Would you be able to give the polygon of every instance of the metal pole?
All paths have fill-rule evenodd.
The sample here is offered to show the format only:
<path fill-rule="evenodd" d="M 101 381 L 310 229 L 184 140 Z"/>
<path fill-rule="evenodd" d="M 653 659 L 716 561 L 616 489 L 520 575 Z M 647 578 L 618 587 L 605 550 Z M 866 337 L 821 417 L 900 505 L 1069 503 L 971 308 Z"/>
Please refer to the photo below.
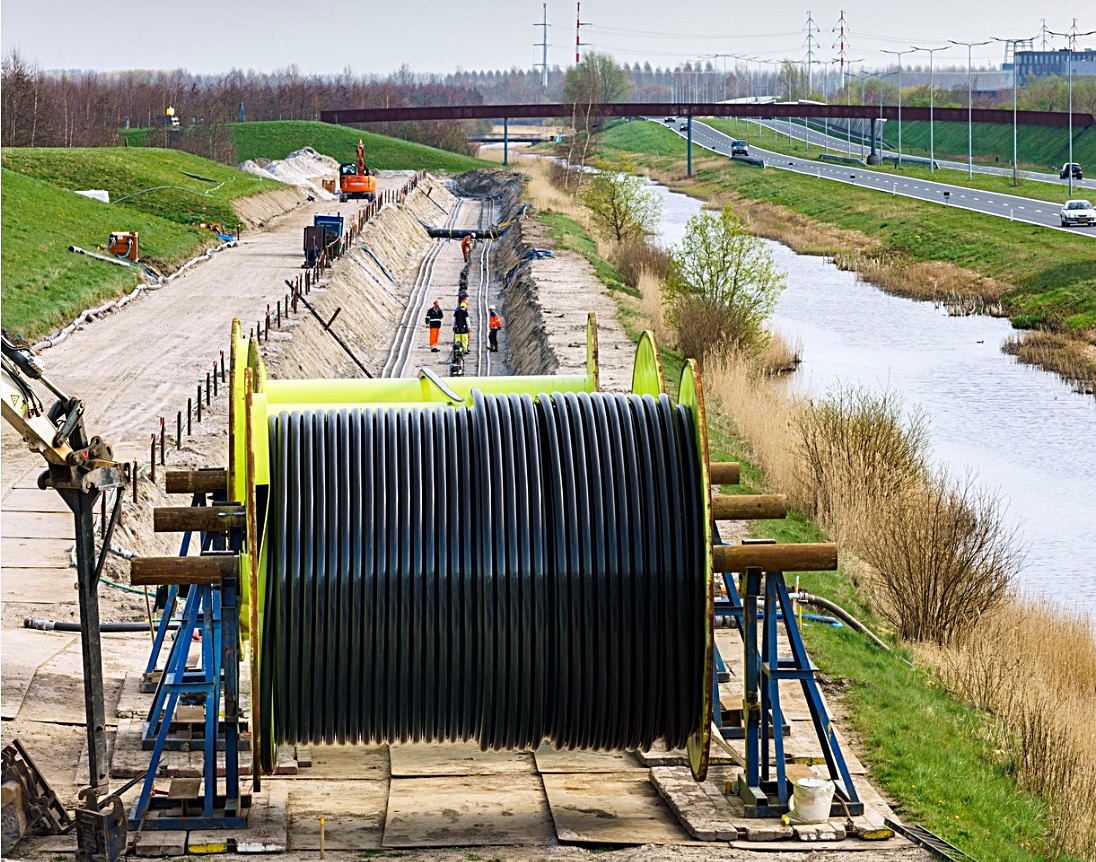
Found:
<path fill-rule="evenodd" d="M 968 180 L 972 178 L 972 62 L 972 48 L 976 46 L 983 46 L 989 44 L 993 40 L 988 40 L 980 42 L 965 42 L 953 40 L 947 40 L 952 44 L 968 47 Z"/>
<path fill-rule="evenodd" d="M 105 718 L 98 589 L 95 573 L 96 568 L 93 518 L 95 501 L 100 492 L 86 493 L 76 490 L 59 488 L 58 491 L 74 514 L 80 619 L 86 727 L 90 784 L 97 795 L 106 795 L 108 788 Z"/>
<path fill-rule="evenodd" d="M 1092 35 L 1095 31 L 1091 31 L 1084 33 L 1060 33 L 1053 31 L 1045 30 L 1046 34 L 1065 37 L 1070 40 L 1068 44 L 1069 54 L 1067 59 L 1068 81 L 1068 107 L 1069 115 L 1068 130 L 1069 134 L 1067 171 L 1068 189 L 1068 195 L 1071 199 L 1074 190 L 1073 183 L 1073 172 L 1072 168 L 1073 160 L 1072 105 L 1072 58 L 1075 47 L 1074 37 Z"/>
<path fill-rule="evenodd" d="M 917 49 L 911 49 L 903 51 L 894 51 L 883 49 L 883 53 L 891 53 L 897 55 L 898 59 L 898 111 L 897 115 L 898 125 L 898 147 L 897 168 L 900 170 L 902 166 L 902 68 L 901 59 L 903 54 L 912 52 Z"/>
<path fill-rule="evenodd" d="M 1018 81 L 1016 55 L 1017 43 L 1031 41 L 1030 39 L 1003 39 L 995 36 L 993 40 L 1012 45 L 1013 107 L 1013 145 L 1012 186 L 1018 186 L 1017 145 L 1017 97 Z"/>
<path fill-rule="evenodd" d="M 930 174 L 934 172 L 935 167 L 934 150 L 934 128 L 933 121 L 934 99 L 934 54 L 936 51 L 947 50 L 947 46 L 944 46 L 930 49 L 914 47 L 914 51 L 925 51 L 930 53 Z"/>

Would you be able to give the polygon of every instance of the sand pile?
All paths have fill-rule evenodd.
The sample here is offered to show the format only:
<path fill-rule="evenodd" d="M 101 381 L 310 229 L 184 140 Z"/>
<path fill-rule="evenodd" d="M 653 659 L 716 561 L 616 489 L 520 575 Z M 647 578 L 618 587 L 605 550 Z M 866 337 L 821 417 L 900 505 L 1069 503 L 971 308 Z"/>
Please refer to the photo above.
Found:
<path fill-rule="evenodd" d="M 323 190 L 319 179 L 336 177 L 338 173 L 338 162 L 332 158 L 319 153 L 309 146 L 289 154 L 284 160 L 248 160 L 237 166 L 242 170 L 302 188 L 319 200 L 334 200 L 338 196 Z"/>

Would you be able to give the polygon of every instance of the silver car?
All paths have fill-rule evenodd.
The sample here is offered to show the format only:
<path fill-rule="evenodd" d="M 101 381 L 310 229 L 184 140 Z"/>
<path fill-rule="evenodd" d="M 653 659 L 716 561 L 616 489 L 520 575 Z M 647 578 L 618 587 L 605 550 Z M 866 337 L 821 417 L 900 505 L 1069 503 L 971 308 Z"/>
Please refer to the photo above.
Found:
<path fill-rule="evenodd" d="M 1060 213 L 1061 226 L 1078 225 L 1091 225 L 1096 224 L 1096 211 L 1088 200 L 1077 199 L 1066 201 Z"/>

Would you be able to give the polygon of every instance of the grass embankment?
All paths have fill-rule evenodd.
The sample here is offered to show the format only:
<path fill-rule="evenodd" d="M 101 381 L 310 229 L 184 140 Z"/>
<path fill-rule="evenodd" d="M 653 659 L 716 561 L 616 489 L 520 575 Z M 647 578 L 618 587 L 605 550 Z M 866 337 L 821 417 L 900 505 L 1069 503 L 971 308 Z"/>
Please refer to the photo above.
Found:
<path fill-rule="evenodd" d="M 1019 168 L 1043 171 L 1056 170 L 1070 159 L 1068 129 L 1019 125 L 1016 130 L 1017 160 Z M 1009 124 L 973 123 L 971 132 L 974 161 L 1007 168 L 1011 163 L 1013 151 L 1013 127 Z M 968 150 L 968 127 L 966 123 L 938 122 L 933 123 L 932 135 L 936 158 L 966 162 Z M 924 121 L 903 121 L 902 126 L 902 152 L 928 157 L 930 140 L 929 122 Z M 1084 129 L 1075 125 L 1073 132 L 1073 161 L 1081 163 L 1084 168 L 1096 167 L 1096 127 Z M 897 149 L 898 135 L 897 121 L 884 124 L 884 141 L 893 148 Z"/>
<path fill-rule="evenodd" d="M 914 654 L 898 645 L 893 653 L 882 653 L 851 630 L 806 623 L 803 635 L 832 698 L 839 699 L 845 716 L 838 723 L 859 740 L 861 755 L 903 819 L 920 823 L 982 859 L 1029 860 L 1044 858 L 1047 841 L 1047 806 L 1038 797 L 1018 790 L 1012 762 L 996 748 L 993 716 L 950 697 L 935 676 L 908 664 Z M 634 338 L 644 328 L 662 329 L 658 297 L 635 298 L 635 291 L 622 289 L 620 274 L 605 260 L 597 261 L 598 245 L 584 230 L 582 209 L 564 200 L 537 195 L 545 186 L 541 165 L 531 165 L 530 194 L 557 242 L 591 257 L 599 277 L 618 300 L 625 325 Z M 753 452 L 718 406 L 722 397 L 732 397 L 706 373 L 711 458 L 741 461 L 743 485 L 730 493 L 769 490 L 769 481 L 756 464 Z M 837 602 L 877 631 L 886 631 L 886 623 L 874 615 L 857 588 L 854 577 L 843 568 L 835 573 L 801 573 L 803 589 Z M 801 514 L 793 514 L 786 520 L 755 523 L 754 534 L 773 537 L 782 542 L 822 541 L 821 531 Z M 774 390 L 753 394 L 757 419 L 770 414 L 787 438 L 787 406 Z M 667 381 L 672 390 L 680 376 L 682 357 L 664 347 L 662 353 Z"/>
<path fill-rule="evenodd" d="M 1011 177 L 992 174 L 975 174 L 968 180 L 966 170 L 939 168 L 933 172 L 927 167 L 907 163 L 899 170 L 895 164 L 889 162 L 876 166 L 856 167 L 858 171 L 868 170 L 898 179 L 917 179 L 950 184 L 1005 195 L 1012 195 L 1059 204 L 1068 198 L 1068 190 L 1065 180 L 1052 183 L 1020 177 L 1017 185 L 1013 186 Z M 779 136 L 774 140 L 769 129 L 762 135 L 751 135 L 747 140 L 755 147 L 808 159 L 817 159 L 822 151 L 816 144 L 806 148 L 800 140 L 789 143 L 786 135 Z M 712 127 L 731 135 L 743 136 L 743 129 L 736 126 L 734 120 L 717 119 L 704 120 Z M 832 155 L 846 156 L 848 151 L 844 147 L 828 149 Z M 860 147 L 854 142 L 853 157 L 860 158 Z M 1077 188 L 1075 196 L 1082 197 L 1090 192 Z M 904 155 L 922 155 L 904 147 Z M 938 161 L 943 157 L 937 154 Z"/>
<path fill-rule="evenodd" d="M 1096 254 L 1091 236 L 1065 233 L 810 177 L 729 162 L 725 157 L 707 155 L 694 158 L 694 177 L 684 176 L 685 141 L 655 123 L 617 123 L 603 134 L 602 145 L 605 150 L 628 153 L 660 180 L 717 206 L 731 204 L 744 214 L 754 232 L 779 240 L 802 253 L 831 255 L 840 266 L 854 270 L 889 292 L 921 299 L 947 302 L 972 307 L 964 298 L 977 299 L 973 307 L 999 308 L 1016 326 L 1072 334 L 1069 351 L 1055 355 L 1046 365 L 1087 387 L 1096 386 L 1096 364 L 1089 353 L 1096 342 Z"/>
<path fill-rule="evenodd" d="M 308 146 L 341 162 L 353 161 L 356 157 L 356 149 L 359 138 L 363 141 L 366 163 L 371 169 L 390 170 L 409 169 L 458 173 L 488 166 L 485 162 L 467 156 L 369 132 L 315 121 L 261 121 L 230 124 L 238 161 L 261 159 L 279 160 L 304 147 Z M 147 137 L 148 129 L 130 129 L 122 133 L 132 146 L 142 146 Z"/>
<path fill-rule="evenodd" d="M 83 148 L 75 149 L 4 149 L 3 154 L 3 327 L 32 340 L 68 322 L 85 309 L 122 294 L 143 281 L 143 272 L 137 268 L 123 268 L 67 251 L 72 245 L 103 254 L 111 231 L 139 231 L 141 259 L 165 274 L 216 240 L 211 232 L 188 226 L 188 222 L 217 222 L 234 227 L 238 220 L 232 205 L 233 200 L 278 188 L 281 184 L 178 151 L 124 148 Z M 107 189 L 112 203 L 108 204 L 71 193 L 76 189 Z"/>

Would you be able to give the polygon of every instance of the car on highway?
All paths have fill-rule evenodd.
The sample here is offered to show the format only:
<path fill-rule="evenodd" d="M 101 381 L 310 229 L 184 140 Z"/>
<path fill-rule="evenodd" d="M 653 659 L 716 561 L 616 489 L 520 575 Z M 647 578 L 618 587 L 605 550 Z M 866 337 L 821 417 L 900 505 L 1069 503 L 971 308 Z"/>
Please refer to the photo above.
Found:
<path fill-rule="evenodd" d="M 1073 178 L 1079 180 L 1083 179 L 1082 166 L 1077 163 L 1067 163 L 1060 169 L 1060 179 L 1068 179 L 1071 173 Z"/>
<path fill-rule="evenodd" d="M 733 156 L 737 155 L 744 156 L 749 156 L 748 143 L 744 140 L 733 140 L 731 144 L 731 155 Z"/>
<path fill-rule="evenodd" d="M 1091 202 L 1081 199 L 1067 200 L 1060 213 L 1061 226 L 1080 225 L 1096 225 L 1096 213 Z"/>
<path fill-rule="evenodd" d="M 671 116 L 664 118 L 664 123 L 667 124 L 671 124 L 675 122 L 675 118 Z"/>

